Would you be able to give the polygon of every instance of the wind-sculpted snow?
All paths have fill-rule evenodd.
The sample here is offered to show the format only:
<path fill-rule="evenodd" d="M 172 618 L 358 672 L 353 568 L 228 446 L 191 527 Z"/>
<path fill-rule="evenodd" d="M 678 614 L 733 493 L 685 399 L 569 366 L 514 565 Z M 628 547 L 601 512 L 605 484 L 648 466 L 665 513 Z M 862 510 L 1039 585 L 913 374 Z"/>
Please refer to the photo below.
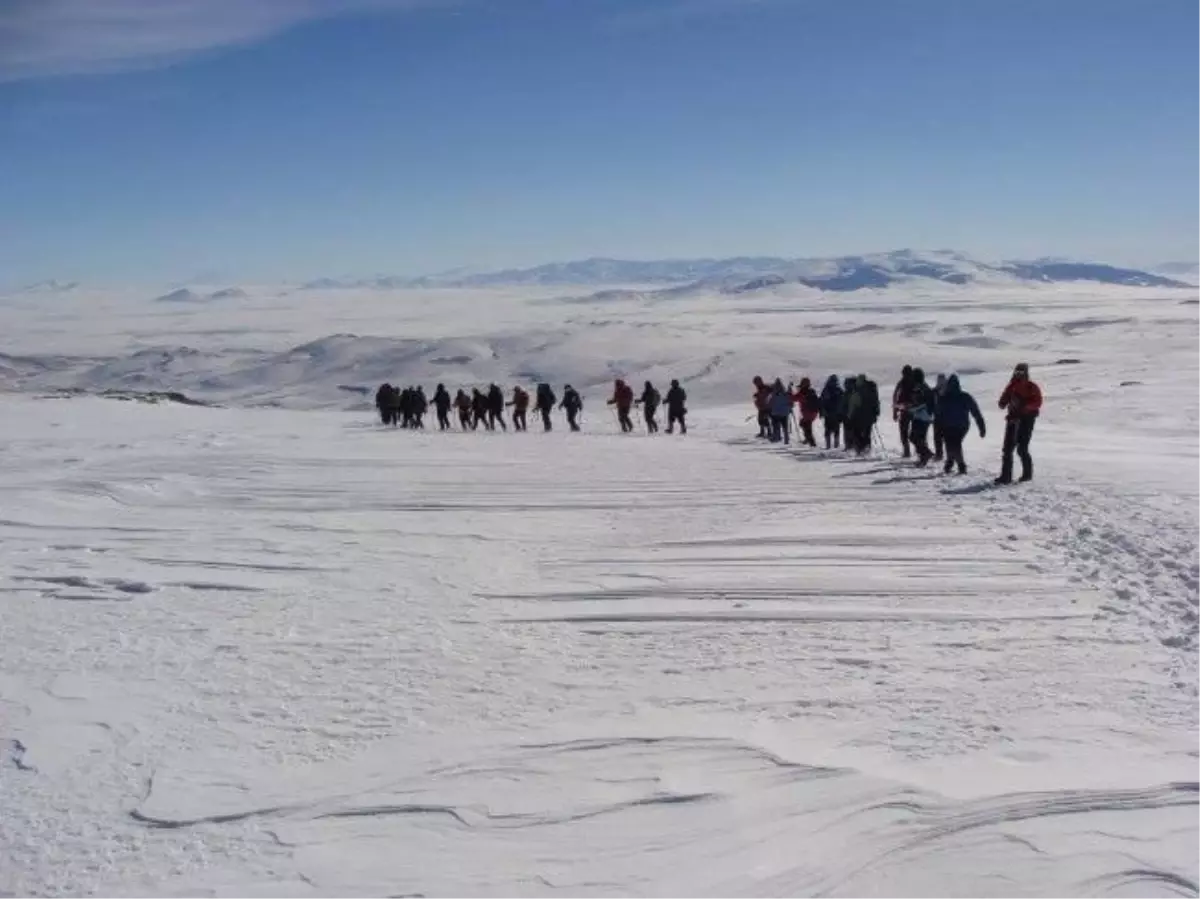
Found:
<path fill-rule="evenodd" d="M 259 286 L 223 303 L 170 304 L 87 293 L 23 295 L 0 302 L 5 438 L 0 455 L 0 893 L 47 895 L 1197 895 L 1197 376 L 1196 309 L 1181 290 L 1071 289 L 881 291 L 831 298 L 783 284 L 747 296 L 685 291 L 668 302 L 644 292 L 595 302 L 546 294 L 419 292 L 408 303 L 308 290 L 283 296 Z M 971 475 L 946 477 L 899 460 L 891 421 L 880 422 L 887 449 L 865 459 L 756 441 L 746 395 L 753 374 L 873 373 L 885 394 L 903 361 L 959 371 L 987 415 L 988 437 L 966 442 Z M 370 405 L 376 383 L 509 383 L 517 376 L 584 387 L 584 433 L 415 433 L 379 427 Z M 1033 441 L 1037 480 L 1004 490 L 992 487 L 1002 430 L 995 397 L 1014 361 L 1028 361 L 1048 400 Z M 616 376 L 683 379 L 692 406 L 687 437 L 620 435 L 603 399 Z"/>

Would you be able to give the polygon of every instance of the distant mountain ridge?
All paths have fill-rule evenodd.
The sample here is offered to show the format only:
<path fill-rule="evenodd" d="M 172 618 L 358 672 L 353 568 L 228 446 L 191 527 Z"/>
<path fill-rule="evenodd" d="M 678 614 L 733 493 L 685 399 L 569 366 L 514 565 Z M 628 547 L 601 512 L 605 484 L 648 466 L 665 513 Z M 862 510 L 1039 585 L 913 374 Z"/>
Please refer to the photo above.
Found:
<path fill-rule="evenodd" d="M 987 281 L 1049 283 L 1085 281 L 1135 287 L 1194 287 L 1191 283 L 1154 272 L 1099 263 L 1050 258 L 1025 261 L 984 262 L 951 250 L 926 251 L 900 250 L 886 253 L 819 258 L 747 257 L 650 260 L 646 261 L 613 259 L 600 257 L 488 272 L 456 272 L 412 278 L 389 276 L 346 281 L 324 278 L 302 285 L 308 289 L 363 288 L 386 289 L 452 287 L 662 285 L 709 287 L 732 293 L 742 293 L 793 283 L 827 291 L 844 292 L 888 286 L 923 279 L 957 286 Z"/>

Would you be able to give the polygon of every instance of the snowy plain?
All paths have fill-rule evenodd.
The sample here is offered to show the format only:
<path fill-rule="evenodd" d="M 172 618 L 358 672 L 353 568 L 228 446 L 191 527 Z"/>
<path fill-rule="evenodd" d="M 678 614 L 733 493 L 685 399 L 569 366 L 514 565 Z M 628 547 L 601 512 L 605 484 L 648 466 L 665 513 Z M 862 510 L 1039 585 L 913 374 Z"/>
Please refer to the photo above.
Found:
<path fill-rule="evenodd" d="M 355 290 L 209 285 L 158 303 L 169 291 L 65 290 L 7 293 L 0 309 L 0 894 L 252 895 L 1197 895 L 1199 878 L 1197 809 L 1198 292 L 1101 285 L 935 284 L 833 294 L 785 283 L 742 295 L 661 287 Z M 897 464 L 894 428 L 882 422 L 888 452 L 864 459 L 755 441 L 748 402 L 750 377 L 871 373 L 886 396 L 904 361 L 958 374 L 983 407 L 989 434 L 967 440 L 971 475 L 947 477 Z M 585 394 L 584 433 L 411 433 L 380 428 L 367 395 L 385 379 L 398 384 L 574 383 Z M 1015 489 L 991 490 L 1003 427 L 995 399 L 1015 361 L 1027 361 L 1048 398 L 1033 444 L 1038 480 Z M 620 435 L 603 401 L 613 377 L 682 381 L 691 396 L 689 435 Z M 117 401 L 104 392 L 178 391 L 212 406 Z"/>

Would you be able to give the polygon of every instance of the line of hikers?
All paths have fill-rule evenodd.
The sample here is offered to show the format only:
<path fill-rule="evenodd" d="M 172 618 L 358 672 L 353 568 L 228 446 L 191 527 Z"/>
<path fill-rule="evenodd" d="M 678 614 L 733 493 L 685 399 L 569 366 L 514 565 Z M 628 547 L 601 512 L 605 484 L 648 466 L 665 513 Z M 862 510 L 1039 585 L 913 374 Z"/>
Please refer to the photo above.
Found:
<path fill-rule="evenodd" d="M 485 392 L 475 387 L 469 395 L 461 388 L 452 399 L 444 384 L 438 384 L 432 399 L 428 399 L 422 386 L 399 388 L 385 382 L 376 392 L 375 404 L 383 424 L 414 429 L 424 429 L 424 417 L 432 406 L 440 430 L 451 429 L 451 410 L 456 411 L 461 430 L 477 430 L 481 425 L 487 430 L 508 430 L 504 410 L 511 407 L 513 427 L 517 431 L 527 431 L 527 414 L 531 406 L 540 415 L 545 432 L 553 429 L 551 414 L 557 408 L 564 411 L 570 431 L 580 431 L 583 399 L 570 384 L 564 385 L 561 403 L 548 383 L 537 384 L 533 398 L 522 386 L 515 386 L 509 400 L 497 384 L 492 383 Z M 667 434 L 673 433 L 677 425 L 681 434 L 686 434 L 687 395 L 677 380 L 673 380 L 664 399 L 650 381 L 646 381 L 641 396 L 635 398 L 632 388 L 622 379 L 617 379 L 607 405 L 614 407 L 622 432 L 629 433 L 635 429 L 631 415 L 634 406 L 641 406 L 647 431 L 652 434 L 660 432 L 657 416 L 660 407 L 665 404 L 667 411 Z"/>
<path fill-rule="evenodd" d="M 785 387 L 780 378 L 769 385 L 758 375 L 753 380 L 755 405 L 760 438 L 790 444 L 793 405 L 803 445 L 817 447 L 813 426 L 818 418 L 824 420 L 824 437 L 826 449 L 838 448 L 844 436 L 845 448 L 861 455 L 871 449 L 872 432 L 881 412 L 877 385 L 864 374 L 846 376 L 843 386 L 836 374 L 828 378 L 819 395 L 808 378 L 802 378 L 798 386 L 790 384 Z"/>
<path fill-rule="evenodd" d="M 812 426 L 819 417 L 824 421 L 825 449 L 837 448 L 843 432 L 845 448 L 861 455 L 869 451 L 881 411 L 878 386 L 863 373 L 840 381 L 837 375 L 830 375 L 819 395 L 806 377 L 795 388 L 777 379 L 769 386 L 760 376 L 752 379 L 760 438 L 788 444 L 794 405 L 804 445 L 817 446 Z M 898 425 L 903 458 L 910 458 L 915 448 L 918 467 L 926 467 L 930 461 L 944 461 L 944 472 L 968 472 L 962 446 L 974 420 L 981 438 L 986 437 L 986 424 L 975 398 L 962 389 L 958 376 L 939 374 L 931 387 L 922 369 L 906 364 L 892 395 L 892 418 Z M 998 484 L 1012 483 L 1014 451 L 1022 463 L 1021 482 L 1033 479 L 1033 461 L 1028 448 L 1042 404 L 1042 390 L 1030 379 L 1028 364 L 1019 363 L 1000 397 L 998 406 L 1006 412 L 1006 429 Z M 929 437 L 932 430 L 934 447 L 930 449 Z"/>

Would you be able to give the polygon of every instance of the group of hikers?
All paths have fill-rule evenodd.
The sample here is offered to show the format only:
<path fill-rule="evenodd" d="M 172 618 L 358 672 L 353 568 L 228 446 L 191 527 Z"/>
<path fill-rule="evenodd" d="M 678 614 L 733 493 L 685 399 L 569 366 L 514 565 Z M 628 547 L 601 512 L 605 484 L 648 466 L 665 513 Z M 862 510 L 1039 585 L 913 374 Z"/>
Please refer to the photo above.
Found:
<path fill-rule="evenodd" d="M 790 425 L 794 414 L 806 446 L 818 446 L 812 428 L 818 418 L 823 419 L 825 448 L 834 449 L 843 441 L 845 448 L 861 455 L 869 451 L 881 412 L 878 385 L 864 374 L 848 376 L 840 383 L 837 375 L 829 376 L 819 395 L 806 377 L 796 387 L 777 378 L 770 386 L 760 377 L 753 378 L 754 395 L 760 438 L 789 444 Z M 957 375 L 938 374 L 932 386 L 921 368 L 905 365 L 892 394 L 892 419 L 898 426 L 903 458 L 910 458 L 915 450 L 919 469 L 934 461 L 942 461 L 944 472 L 968 472 L 962 445 L 974 420 L 981 438 L 986 436 L 986 423 L 974 396 L 963 390 Z M 1029 376 L 1028 364 L 1018 364 L 998 403 L 1006 413 L 1006 427 L 998 485 L 1012 483 L 1014 451 L 1022 462 L 1021 482 L 1033 479 L 1033 462 L 1028 448 L 1042 403 L 1041 389 Z M 933 447 L 928 443 L 932 431 Z"/>
<path fill-rule="evenodd" d="M 761 376 L 753 378 L 754 398 L 760 439 L 790 444 L 792 418 L 798 423 L 802 443 L 816 448 L 815 421 L 823 420 L 825 449 L 844 448 L 861 456 L 870 450 L 882 410 L 877 384 L 864 373 L 843 378 L 831 374 L 818 394 L 807 377 L 786 386 L 780 378 L 768 385 Z M 422 430 L 424 417 L 432 405 L 440 430 L 451 429 L 451 410 L 455 410 L 462 430 L 508 430 L 504 411 L 511 407 L 514 430 L 526 431 L 529 407 L 540 415 L 544 431 L 552 431 L 552 411 L 564 410 L 570 431 L 581 431 L 582 397 L 570 384 L 564 386 L 561 402 L 547 382 L 537 385 L 533 396 L 521 386 L 515 386 L 509 399 L 498 385 L 451 394 L 439 383 L 430 401 L 420 386 L 399 389 L 385 382 L 376 392 L 375 403 L 384 424 Z M 892 419 L 898 426 L 903 458 L 917 457 L 916 467 L 924 468 L 932 461 L 944 462 L 944 471 L 968 472 L 962 445 L 974 420 L 981 438 L 986 435 L 986 423 L 975 399 L 961 387 L 957 374 L 938 374 L 930 385 L 922 368 L 905 365 L 891 396 Z M 1030 379 L 1028 365 L 1020 363 L 1000 397 L 999 405 L 1006 413 L 1006 428 L 999 484 L 1012 483 L 1014 452 L 1022 462 L 1021 482 L 1033 479 L 1033 462 L 1028 448 L 1042 403 L 1041 389 Z M 617 379 L 607 405 L 613 406 L 623 434 L 635 430 L 631 411 L 640 405 L 648 434 L 659 433 L 658 410 L 666 405 L 667 433 L 686 433 L 687 395 L 677 380 L 672 380 L 664 398 L 649 380 L 638 398 L 625 380 Z"/>
<path fill-rule="evenodd" d="M 564 410 L 570 431 L 580 431 L 583 400 L 578 391 L 569 384 L 564 386 L 561 402 L 548 383 L 537 384 L 534 396 L 519 385 L 512 388 L 511 398 L 507 398 L 501 387 L 492 382 L 486 391 L 475 388 L 469 394 L 460 388 L 452 399 L 444 384 L 438 384 L 432 398 L 427 398 L 422 386 L 397 388 L 387 382 L 380 386 L 375 394 L 375 404 L 383 424 L 414 429 L 424 429 L 424 418 L 432 405 L 440 431 L 451 429 L 451 410 L 456 411 L 461 430 L 506 430 L 505 409 L 511 408 L 514 431 L 527 431 L 527 414 L 531 406 L 540 415 L 544 431 L 553 430 L 552 413 L 556 408 Z M 635 398 L 633 389 L 622 379 L 617 379 L 607 405 L 614 407 L 622 432 L 627 433 L 636 429 L 631 417 L 634 406 L 641 406 L 647 431 L 652 434 L 659 433 L 658 410 L 665 404 L 667 412 L 667 434 L 673 434 L 677 425 L 681 434 L 686 434 L 687 395 L 677 380 L 672 380 L 665 399 L 650 381 L 646 381 L 641 396 Z"/>

